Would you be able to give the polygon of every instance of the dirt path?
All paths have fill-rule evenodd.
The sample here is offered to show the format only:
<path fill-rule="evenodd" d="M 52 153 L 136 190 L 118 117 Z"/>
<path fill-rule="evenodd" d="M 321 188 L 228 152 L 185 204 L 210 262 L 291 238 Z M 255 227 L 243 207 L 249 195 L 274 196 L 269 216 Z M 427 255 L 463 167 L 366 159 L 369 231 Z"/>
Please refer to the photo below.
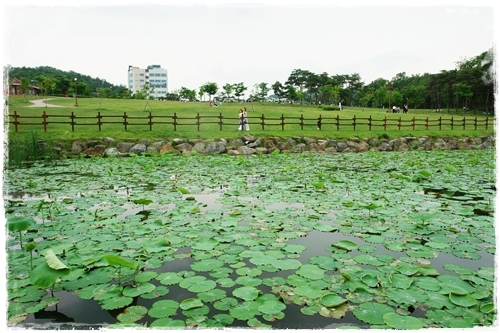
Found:
<path fill-rule="evenodd" d="M 41 99 L 39 100 L 31 100 L 32 105 L 28 106 L 31 107 L 43 107 L 47 106 L 48 107 L 63 107 L 59 105 L 47 104 L 45 103 L 50 100 L 52 99 Z"/>

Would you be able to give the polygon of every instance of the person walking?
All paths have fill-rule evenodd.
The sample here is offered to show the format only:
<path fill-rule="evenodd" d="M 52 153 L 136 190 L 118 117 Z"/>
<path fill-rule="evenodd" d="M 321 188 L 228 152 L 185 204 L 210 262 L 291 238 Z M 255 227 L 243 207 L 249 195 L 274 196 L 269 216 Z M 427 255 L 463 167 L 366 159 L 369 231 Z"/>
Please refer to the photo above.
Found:
<path fill-rule="evenodd" d="M 240 109 L 238 115 L 239 122 L 238 131 L 241 131 L 243 128 L 243 111 L 244 110 Z"/>
<path fill-rule="evenodd" d="M 245 106 L 243 109 L 243 124 L 245 125 L 245 129 L 248 131 L 250 130 L 248 120 L 247 110 Z"/>

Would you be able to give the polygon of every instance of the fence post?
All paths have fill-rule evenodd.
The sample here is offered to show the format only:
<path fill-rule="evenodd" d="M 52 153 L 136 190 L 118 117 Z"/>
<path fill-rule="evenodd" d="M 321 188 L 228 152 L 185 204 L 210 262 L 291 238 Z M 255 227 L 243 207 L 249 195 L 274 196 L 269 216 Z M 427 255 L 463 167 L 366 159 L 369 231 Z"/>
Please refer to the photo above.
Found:
<path fill-rule="evenodd" d="M 196 118 L 197 119 L 197 123 L 196 123 L 197 125 L 197 129 L 199 133 L 200 129 L 200 115 L 198 112 Z"/>
<path fill-rule="evenodd" d="M 284 114 L 282 114 L 281 118 L 281 122 L 282 130 L 284 130 Z"/>
<path fill-rule="evenodd" d="M 300 118 L 300 125 L 302 131 L 303 129 L 304 123 L 303 120 L 304 122 L 303 116 L 301 113 Z"/>
<path fill-rule="evenodd" d="M 441 130 L 442 126 L 442 119 L 440 115 L 439 120 L 439 130 Z"/>
<path fill-rule="evenodd" d="M 99 110 L 98 113 L 97 117 L 98 121 L 97 122 L 99 131 L 101 131 L 101 124 L 102 126 L 101 119 L 102 117 Z"/>
<path fill-rule="evenodd" d="M 153 117 L 150 110 L 149 114 L 148 119 L 149 117 L 149 126 L 151 132 L 152 130 L 152 124 L 153 126 L 152 119 Z"/>
<path fill-rule="evenodd" d="M 486 117 L 485 124 L 485 129 L 488 129 L 488 117 Z"/>
<path fill-rule="evenodd" d="M 336 122 L 337 132 L 339 129 L 339 116 L 337 113 Z"/>
<path fill-rule="evenodd" d="M 372 118 L 370 114 L 369 119 L 369 131 L 371 131 L 372 123 Z"/>
<path fill-rule="evenodd" d="M 176 131 L 177 123 L 177 116 L 175 112 L 173 118 L 174 132 Z"/>
<path fill-rule="evenodd" d="M 412 122 L 412 128 L 414 132 L 415 130 L 415 117 L 413 117 Z"/>
<path fill-rule="evenodd" d="M 123 116 L 124 122 L 124 128 L 126 132 L 127 129 L 127 123 L 128 125 L 127 120 L 127 116 L 125 111 Z"/>
<path fill-rule="evenodd" d="M 463 116 L 462 124 L 463 130 L 465 130 L 466 122 L 465 116 L 464 118 Z"/>
<path fill-rule="evenodd" d="M 222 131 L 222 125 L 223 117 L 221 112 L 219 115 L 219 121 L 220 131 Z"/>
<path fill-rule="evenodd" d="M 474 122 L 474 129 L 477 130 L 477 117 L 475 117 Z"/>
<path fill-rule="evenodd" d="M 264 114 L 262 114 L 261 119 L 261 124 L 262 130 L 264 130 L 265 122 L 265 118 Z"/>
<path fill-rule="evenodd" d="M 43 115 L 42 116 L 43 120 L 44 132 L 48 131 L 47 130 L 47 122 L 46 120 L 47 116 L 45 111 L 43 111 Z"/>
<path fill-rule="evenodd" d="M 453 130 L 454 123 L 453 118 L 452 116 L 450 122 L 451 120 L 451 130 Z"/>
<path fill-rule="evenodd" d="M 426 124 L 425 127 L 426 125 L 426 130 L 428 130 L 429 124 L 428 125 L 429 121 L 429 119 L 427 116 L 426 120 Z"/>
<path fill-rule="evenodd" d="M 398 124 L 398 130 L 402 129 L 401 128 L 401 117 L 399 117 Z"/>
<path fill-rule="evenodd" d="M 356 115 L 354 115 L 353 118 L 353 129 L 355 132 L 356 128 Z"/>
<path fill-rule="evenodd" d="M 18 116 L 17 111 L 14 111 L 14 120 L 15 132 L 18 132 Z"/>
<path fill-rule="evenodd" d="M 384 116 L 384 124 L 383 122 L 384 131 L 386 131 L 387 123 L 387 118 L 388 117 Z"/>
<path fill-rule="evenodd" d="M 71 117 L 71 122 L 72 130 L 74 133 L 74 129 L 75 121 L 74 122 L 75 116 L 73 110 L 71 113 L 70 119 Z"/>

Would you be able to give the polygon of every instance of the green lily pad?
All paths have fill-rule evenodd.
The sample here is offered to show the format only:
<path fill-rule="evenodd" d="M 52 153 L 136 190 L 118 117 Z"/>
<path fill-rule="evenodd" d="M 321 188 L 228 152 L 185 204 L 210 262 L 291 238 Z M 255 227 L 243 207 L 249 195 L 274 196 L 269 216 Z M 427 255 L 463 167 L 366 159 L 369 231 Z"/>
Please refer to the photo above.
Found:
<path fill-rule="evenodd" d="M 195 271 L 206 272 L 214 270 L 216 270 L 224 265 L 224 262 L 220 260 L 211 258 L 209 259 L 205 259 L 201 261 L 197 261 L 191 264 L 191 269 Z"/>
<path fill-rule="evenodd" d="M 117 315 L 117 319 L 121 322 L 126 322 L 130 323 L 135 322 L 143 318 L 143 317 L 148 311 L 147 307 L 141 306 L 130 306 L 125 309 L 124 312 Z"/>
<path fill-rule="evenodd" d="M 300 266 L 298 270 L 297 269 L 296 274 L 311 280 L 318 280 L 323 278 L 325 274 L 325 270 L 322 269 L 315 265 L 310 264 L 306 264 L 301 266 Z"/>
<path fill-rule="evenodd" d="M 340 305 L 343 304 L 349 300 L 345 299 L 344 299 L 336 294 L 332 293 L 325 295 L 321 298 L 321 304 L 328 308 L 335 307 Z"/>
<path fill-rule="evenodd" d="M 453 292 L 449 293 L 449 298 L 452 303 L 459 306 L 465 307 L 469 307 L 473 306 L 477 304 L 476 300 L 472 295 L 468 294 L 462 295 L 464 294 L 457 294 Z"/>
<path fill-rule="evenodd" d="M 172 300 L 159 300 L 161 301 L 156 301 L 148 311 L 148 315 L 152 317 L 153 318 L 163 318 L 173 316 L 176 312 L 179 307 L 180 304 L 176 301 Z"/>
<path fill-rule="evenodd" d="M 270 300 L 272 301 L 266 301 L 262 303 L 262 304 L 258 306 L 258 309 L 261 313 L 271 315 L 275 315 L 279 313 L 286 308 L 285 304 L 279 301 L 275 300 Z"/>
<path fill-rule="evenodd" d="M 418 318 L 413 317 L 409 316 L 402 316 L 396 313 L 390 313 L 390 312 L 383 315 L 383 321 L 389 326 L 396 329 L 413 330 L 417 330 L 423 328 L 424 325 L 422 321 Z"/>
<path fill-rule="evenodd" d="M 246 301 L 250 301 L 256 299 L 262 292 L 256 288 L 254 287 L 239 287 L 241 288 L 237 288 L 232 292 L 233 296 L 240 298 Z"/>
<path fill-rule="evenodd" d="M 386 323 L 383 319 L 383 316 L 388 313 L 395 313 L 394 309 L 389 306 L 384 304 L 368 302 L 369 303 L 364 303 L 353 309 L 353 313 L 356 318 L 362 321 L 372 325 L 382 325 Z"/>
<path fill-rule="evenodd" d="M 183 310 L 188 310 L 194 308 L 202 307 L 204 305 L 202 301 L 196 298 L 189 298 L 182 300 L 179 307 Z"/>

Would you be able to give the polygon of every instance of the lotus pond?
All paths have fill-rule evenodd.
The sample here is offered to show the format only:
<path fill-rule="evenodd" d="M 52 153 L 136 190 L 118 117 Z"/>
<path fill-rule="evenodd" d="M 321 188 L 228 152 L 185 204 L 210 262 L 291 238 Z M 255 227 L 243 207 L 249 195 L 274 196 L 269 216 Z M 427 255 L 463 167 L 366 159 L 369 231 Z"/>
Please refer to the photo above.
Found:
<path fill-rule="evenodd" d="M 204 156 L 161 155 L 63 160 L 51 165 L 36 164 L 29 168 L 4 171 L 4 202 L 8 232 L 6 241 L 7 263 L 7 322 L 10 327 L 76 328 L 212 328 L 235 327 L 278 329 L 365 328 L 393 328 L 397 329 L 490 327 L 496 322 L 495 275 L 495 152 L 491 149 L 482 151 L 415 151 L 391 153 L 277 154 L 237 157 L 224 155 Z"/>

